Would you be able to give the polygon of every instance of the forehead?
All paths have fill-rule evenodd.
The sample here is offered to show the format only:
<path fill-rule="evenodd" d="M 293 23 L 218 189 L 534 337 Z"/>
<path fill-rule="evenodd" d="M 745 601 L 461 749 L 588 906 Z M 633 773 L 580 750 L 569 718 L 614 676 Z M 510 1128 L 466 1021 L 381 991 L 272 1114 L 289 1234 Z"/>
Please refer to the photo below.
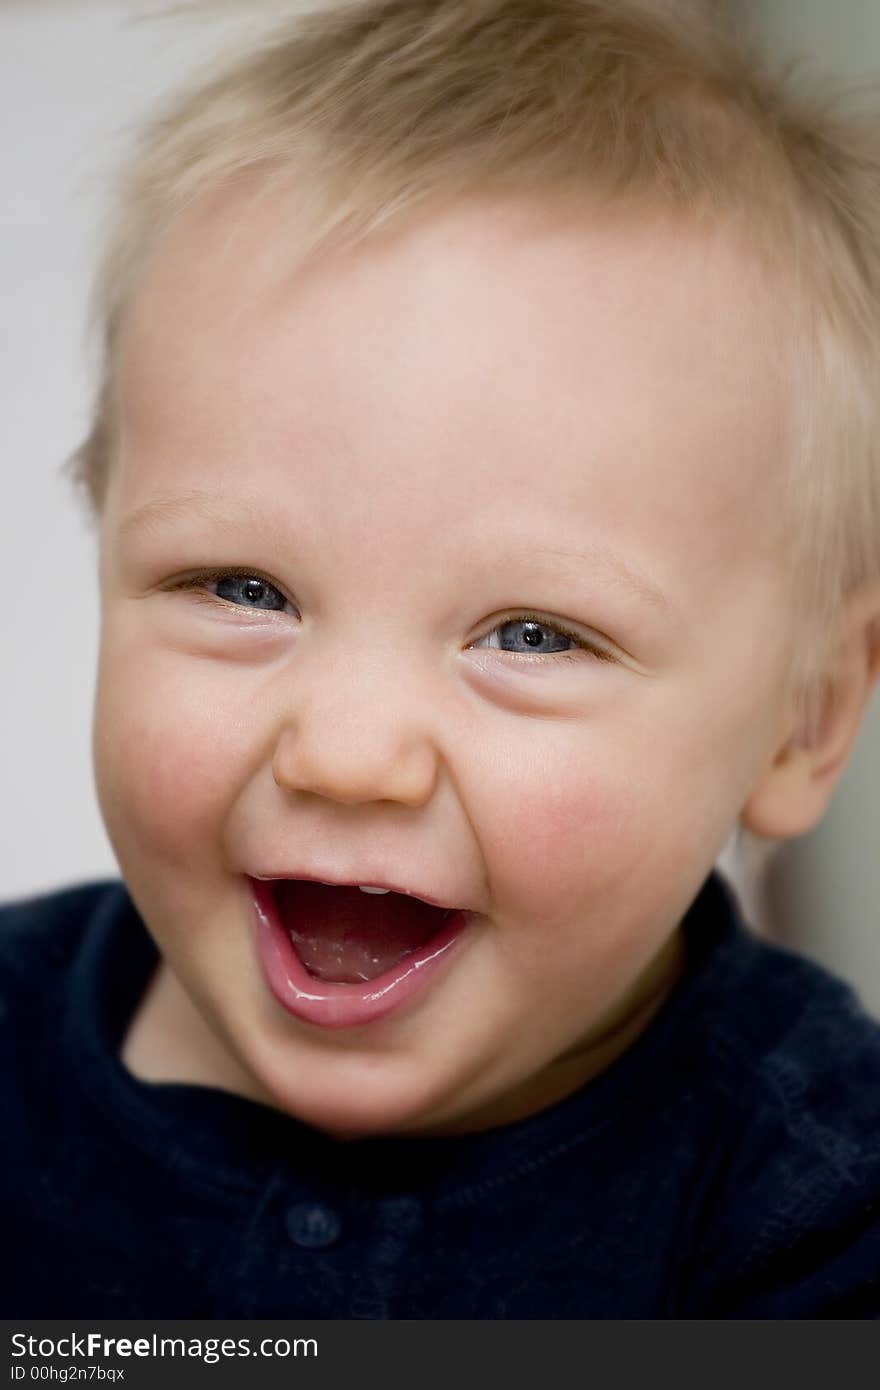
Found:
<path fill-rule="evenodd" d="M 157 251 L 131 311 L 121 357 L 126 446 L 120 483 L 131 505 L 190 489 L 241 490 L 242 478 L 297 484 L 302 472 L 338 518 L 340 504 L 390 483 L 440 507 L 465 486 L 470 507 L 519 510 L 526 498 L 535 513 L 577 512 L 644 551 L 689 531 L 691 552 L 712 570 L 730 548 L 775 548 L 779 507 L 772 496 L 788 428 L 777 308 L 756 267 L 731 238 L 655 212 L 549 210 L 513 203 L 472 202 L 432 212 L 350 248 L 298 258 L 291 206 L 282 195 L 236 196 L 227 192 L 206 198 L 180 219 Z"/>

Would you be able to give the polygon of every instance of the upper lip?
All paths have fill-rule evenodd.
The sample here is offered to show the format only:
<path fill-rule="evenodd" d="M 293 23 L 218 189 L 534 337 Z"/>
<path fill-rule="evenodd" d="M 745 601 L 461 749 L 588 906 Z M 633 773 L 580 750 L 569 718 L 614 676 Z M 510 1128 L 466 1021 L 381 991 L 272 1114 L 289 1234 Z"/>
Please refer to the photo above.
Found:
<path fill-rule="evenodd" d="M 466 910 L 431 893 L 400 885 L 389 880 L 373 878 L 368 875 L 361 878 L 338 879 L 329 873 L 301 872 L 274 872 L 250 875 L 255 879 L 263 881 L 281 880 L 318 882 L 331 886 L 349 887 L 361 886 L 387 889 L 398 894 L 414 897 L 432 906 L 448 911 Z"/>

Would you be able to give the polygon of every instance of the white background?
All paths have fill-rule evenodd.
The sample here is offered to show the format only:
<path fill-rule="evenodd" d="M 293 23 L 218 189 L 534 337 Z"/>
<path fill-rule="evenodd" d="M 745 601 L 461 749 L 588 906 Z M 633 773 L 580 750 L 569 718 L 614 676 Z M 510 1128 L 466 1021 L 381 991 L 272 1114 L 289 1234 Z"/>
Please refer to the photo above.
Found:
<path fill-rule="evenodd" d="M 4 592 L 0 607 L 0 761 L 4 793 L 0 807 L 0 899 L 5 900 L 117 872 L 91 788 L 90 719 L 98 630 L 95 537 L 59 468 L 86 431 L 94 362 L 86 350 L 85 310 L 107 177 L 141 115 L 167 87 L 237 36 L 245 15 L 297 8 L 264 0 L 245 5 L 212 0 L 210 23 L 161 17 L 159 0 L 5 0 L 0 11 L 0 166 L 4 175 L 0 217 L 0 369 L 3 449 L 0 518 Z M 866 1002 L 880 1014 L 880 860 L 876 827 L 880 813 L 880 717 L 876 697 L 866 729 L 832 810 L 820 830 L 788 850 L 767 884 L 765 904 L 748 892 L 755 913 L 774 934 L 823 960 L 857 984 Z M 822 65 L 857 75 L 880 73 L 880 7 L 872 0 L 754 0 L 754 18 L 768 44 L 779 52 L 815 54 Z"/>

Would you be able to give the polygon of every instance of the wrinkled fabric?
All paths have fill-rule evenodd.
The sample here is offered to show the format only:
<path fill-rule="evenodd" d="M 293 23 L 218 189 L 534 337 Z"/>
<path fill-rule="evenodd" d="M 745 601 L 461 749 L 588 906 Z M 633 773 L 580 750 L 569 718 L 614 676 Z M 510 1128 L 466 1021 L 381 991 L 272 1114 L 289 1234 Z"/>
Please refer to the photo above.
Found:
<path fill-rule="evenodd" d="M 117 1058 L 126 1028 L 157 960 L 154 946 L 122 882 L 89 883 L 0 907 L 0 1107 L 4 1160 L 0 1307 L 6 1318 L 590 1318 L 877 1318 L 880 1314 L 880 1027 L 845 984 L 811 962 L 761 940 L 743 923 L 732 889 L 713 871 L 686 916 L 687 970 L 644 1034 L 612 1066 L 565 1101 L 518 1124 L 483 1134 L 447 1139 L 373 1138 L 342 1145 L 265 1106 L 206 1086 L 139 1082 Z"/>

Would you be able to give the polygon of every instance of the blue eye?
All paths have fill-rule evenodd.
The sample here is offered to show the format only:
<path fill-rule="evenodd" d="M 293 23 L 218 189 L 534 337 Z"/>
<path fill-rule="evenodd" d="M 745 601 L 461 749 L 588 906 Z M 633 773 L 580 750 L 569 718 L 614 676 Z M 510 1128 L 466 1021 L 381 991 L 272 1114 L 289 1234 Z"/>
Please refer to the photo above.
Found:
<path fill-rule="evenodd" d="M 285 606 L 287 601 L 277 588 L 259 576 L 237 575 L 226 575 L 215 581 L 217 597 L 233 603 L 241 602 L 244 606 L 275 611 L 282 610 Z"/>
<path fill-rule="evenodd" d="M 488 635 L 490 647 L 517 652 L 549 654 L 570 650 L 574 644 L 572 639 L 562 632 L 546 624 L 532 620 L 514 619 L 502 623 Z"/>
<path fill-rule="evenodd" d="M 175 587 L 196 591 L 202 597 L 216 598 L 239 607 L 262 611 L 282 611 L 288 608 L 295 611 L 278 588 L 267 579 L 257 573 L 230 571 L 217 571 L 195 575 Z"/>
<path fill-rule="evenodd" d="M 556 623 L 529 616 L 504 620 L 476 644 L 518 655 L 545 656 L 573 660 L 578 660 L 577 652 L 582 651 L 596 659 L 611 662 L 615 660 L 612 654 L 604 648 Z"/>

